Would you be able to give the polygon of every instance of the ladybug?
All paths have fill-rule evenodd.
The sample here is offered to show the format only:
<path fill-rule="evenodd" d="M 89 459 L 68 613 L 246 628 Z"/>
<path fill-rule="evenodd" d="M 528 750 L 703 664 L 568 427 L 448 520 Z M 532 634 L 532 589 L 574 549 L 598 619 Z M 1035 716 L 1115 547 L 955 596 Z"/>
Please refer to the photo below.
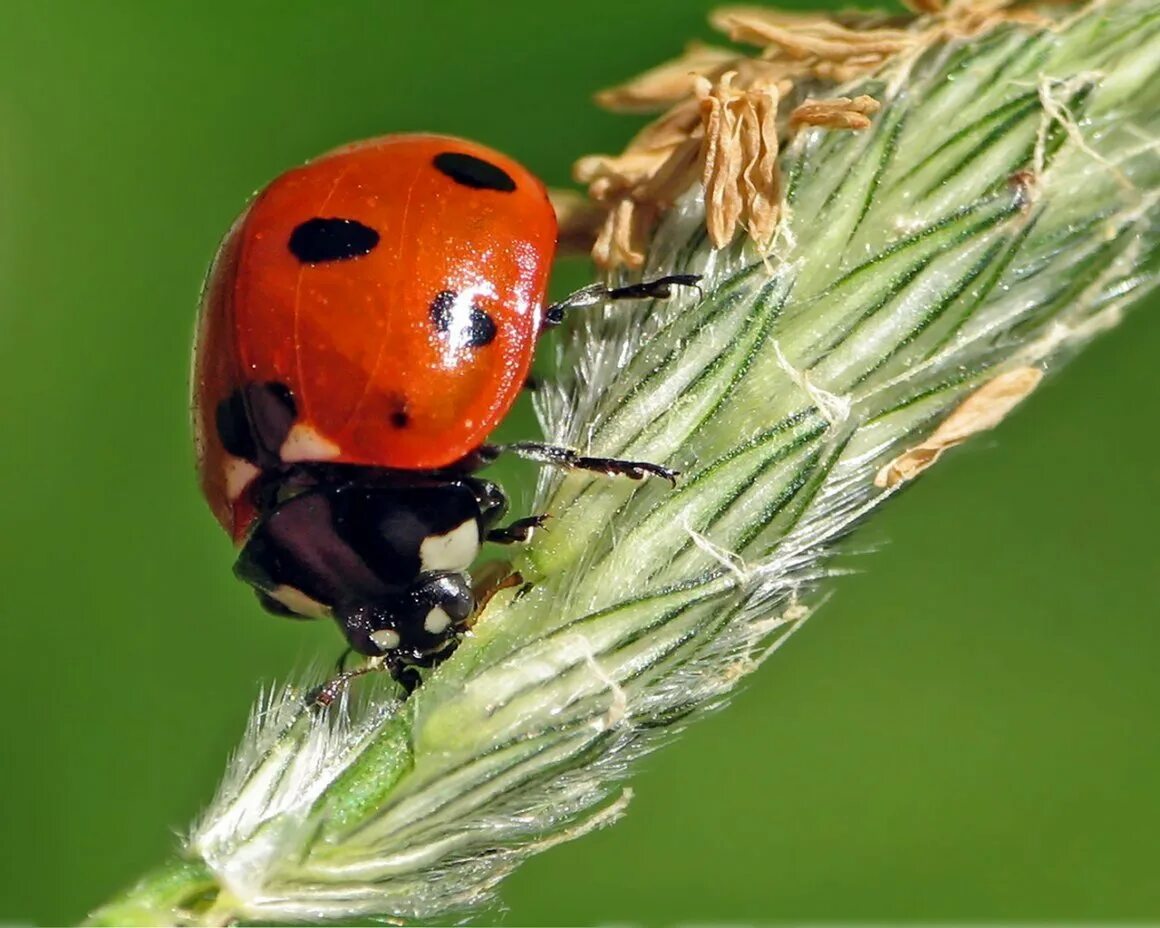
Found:
<path fill-rule="evenodd" d="M 354 652 L 379 659 L 396 678 L 414 685 L 417 667 L 432 666 L 449 653 L 470 623 L 478 601 L 469 572 L 483 542 L 525 542 L 543 520 L 533 515 L 500 527 L 508 507 L 501 486 L 473 474 L 505 450 L 545 463 L 641 479 L 652 474 L 673 480 L 674 472 L 646 462 L 584 457 L 571 450 L 527 441 L 500 448 L 485 441 L 526 383 L 538 336 L 570 309 L 610 298 L 667 297 L 672 285 L 695 285 L 698 278 L 683 274 L 612 290 L 596 284 L 551 307 L 544 302 L 557 239 L 557 221 L 543 184 L 517 162 L 484 146 L 451 137 L 408 133 L 341 147 L 282 175 L 256 195 L 221 243 L 204 288 L 194 347 L 192 406 L 200 483 L 211 510 L 239 549 L 234 573 L 253 587 L 261 604 L 272 613 L 299 618 L 333 617 Z"/>

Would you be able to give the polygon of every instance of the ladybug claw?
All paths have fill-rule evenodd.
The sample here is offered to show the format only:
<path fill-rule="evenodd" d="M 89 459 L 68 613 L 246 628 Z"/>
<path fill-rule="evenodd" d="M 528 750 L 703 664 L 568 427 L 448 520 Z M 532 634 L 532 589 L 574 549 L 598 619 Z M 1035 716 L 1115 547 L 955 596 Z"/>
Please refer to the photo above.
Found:
<path fill-rule="evenodd" d="M 505 544 L 521 543 L 529 541 L 535 531 L 544 525 L 548 517 L 544 515 L 536 515 L 517 520 L 507 527 L 492 530 L 486 535 L 486 540 L 494 543 Z"/>
<path fill-rule="evenodd" d="M 635 480 L 643 480 L 649 477 L 658 477 L 666 480 L 675 488 L 679 472 L 659 465 L 655 465 L 644 462 L 629 462 L 629 466 L 620 472 L 609 469 L 608 473 L 620 473 Z"/>

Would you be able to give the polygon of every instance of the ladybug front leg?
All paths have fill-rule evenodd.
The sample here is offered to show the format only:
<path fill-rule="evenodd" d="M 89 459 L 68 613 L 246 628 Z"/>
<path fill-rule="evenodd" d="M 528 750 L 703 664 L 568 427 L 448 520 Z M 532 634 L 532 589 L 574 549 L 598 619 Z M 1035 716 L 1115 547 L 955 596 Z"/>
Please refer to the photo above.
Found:
<path fill-rule="evenodd" d="M 679 472 L 649 462 L 612 458 L 584 456 L 569 448 L 528 441 L 523 441 L 504 445 L 484 445 L 475 453 L 487 461 L 493 460 L 502 453 L 511 453 L 528 460 L 563 468 L 586 470 L 610 476 L 625 476 L 638 480 L 651 476 L 662 477 L 675 486 Z"/>
<path fill-rule="evenodd" d="M 371 657 L 361 666 L 349 671 L 342 670 L 333 678 L 309 692 L 304 702 L 308 708 L 327 708 L 345 691 L 351 681 L 365 674 L 387 670 L 395 676 L 394 671 L 383 657 Z M 353 649 L 348 649 L 340 659 L 340 668 Z M 407 694 L 411 691 L 404 684 Z"/>
<path fill-rule="evenodd" d="M 505 560 L 492 560 L 480 565 L 472 574 L 472 585 L 477 607 L 466 627 L 470 628 L 475 620 L 496 594 L 503 590 L 526 585 L 522 575 L 514 569 L 511 563 Z"/>
<path fill-rule="evenodd" d="M 556 325 L 562 322 L 566 313 L 570 310 L 588 307 L 607 301 L 640 299 L 644 298 L 667 299 L 672 295 L 672 286 L 690 286 L 699 288 L 700 276 L 689 274 L 677 274 L 616 288 L 611 288 L 604 284 L 594 284 L 575 291 L 562 301 L 546 306 L 544 320 L 547 325 Z"/>
<path fill-rule="evenodd" d="M 369 657 L 363 665 L 352 670 L 343 671 L 328 681 L 309 692 L 306 697 L 305 704 L 308 709 L 326 709 L 344 693 L 354 679 L 367 674 L 379 672 L 387 672 L 401 688 L 403 698 L 408 697 L 422 681 L 419 669 L 430 666 L 434 661 L 430 658 L 412 662 L 402 662 L 389 656 Z M 344 659 L 352 651 L 348 650 L 344 655 Z"/>

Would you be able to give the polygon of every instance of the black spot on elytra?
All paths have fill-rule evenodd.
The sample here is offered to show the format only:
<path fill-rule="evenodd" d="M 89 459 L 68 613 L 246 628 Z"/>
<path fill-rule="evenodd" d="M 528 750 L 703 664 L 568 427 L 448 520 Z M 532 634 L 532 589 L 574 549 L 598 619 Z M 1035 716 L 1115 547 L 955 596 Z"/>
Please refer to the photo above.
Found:
<path fill-rule="evenodd" d="M 489 313 L 473 305 L 470 309 L 465 330 L 466 337 L 465 344 L 469 347 L 482 347 L 491 343 L 497 335 L 497 326 Z M 454 291 L 444 290 L 436 294 L 429 307 L 430 316 L 437 330 L 446 334 L 456 327 L 456 315 L 454 311 L 457 295 Z"/>
<path fill-rule="evenodd" d="M 389 422 L 395 429 L 404 429 L 408 427 L 411 420 L 408 408 L 408 403 L 406 397 L 402 395 L 397 394 L 390 397 L 393 408 L 388 417 Z"/>
<path fill-rule="evenodd" d="M 457 295 L 452 291 L 444 290 L 437 293 L 430 305 L 429 311 L 432 321 L 440 332 L 447 332 L 450 328 L 452 320 L 452 311 Z"/>
<path fill-rule="evenodd" d="M 312 264 L 353 259 L 370 253 L 378 244 L 380 237 L 377 231 L 353 219 L 335 218 L 312 218 L 298 225 L 291 234 L 288 244 L 289 249 L 299 261 L 305 264 Z"/>
<path fill-rule="evenodd" d="M 271 382 L 260 384 L 248 384 L 236 390 L 218 404 L 215 414 L 215 424 L 224 448 L 230 454 L 261 467 L 272 466 L 280 462 L 279 451 L 295 421 L 297 410 L 291 391 L 284 383 Z"/>
<path fill-rule="evenodd" d="M 488 313 L 476 307 L 472 307 L 469 323 L 467 344 L 471 347 L 480 347 L 490 344 L 496 336 L 497 330 L 495 322 Z"/>
<path fill-rule="evenodd" d="M 457 152 L 444 152 L 435 156 L 432 163 L 439 171 L 459 184 L 475 189 L 482 189 L 503 192 L 513 192 L 517 188 L 513 178 L 496 165 L 471 155 Z"/>

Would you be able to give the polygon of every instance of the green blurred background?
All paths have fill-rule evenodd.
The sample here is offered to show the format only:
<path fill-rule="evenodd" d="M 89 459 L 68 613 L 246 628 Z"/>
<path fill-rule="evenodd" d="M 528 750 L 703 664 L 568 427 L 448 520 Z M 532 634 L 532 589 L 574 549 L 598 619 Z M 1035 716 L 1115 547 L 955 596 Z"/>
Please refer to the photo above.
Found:
<path fill-rule="evenodd" d="M 162 857 L 208 796 L 260 684 L 341 649 L 337 632 L 267 617 L 230 574 L 231 549 L 196 494 L 185 414 L 189 339 L 200 278 L 218 239 L 251 192 L 281 170 L 344 141 L 397 130 L 432 129 L 474 137 L 508 151 L 558 186 L 579 153 L 618 150 L 636 123 L 594 110 L 588 94 L 671 55 L 704 27 L 709 0 L 588 0 L 584 3 L 204 0 L 198 3 L 3 1 L 0 28 L 0 417 L 3 424 L 0 643 L 5 701 L 0 779 L 0 921 L 71 922 Z M 721 712 L 642 765 L 630 814 L 621 825 L 533 860 L 504 887 L 505 908 L 487 917 L 516 924 L 841 920 L 1160 919 L 1160 746 L 1155 508 L 1160 317 L 1155 300 L 1049 383 L 1002 430 L 949 459 L 855 536 L 861 555 L 823 611 Z M 561 293 L 587 280 L 583 261 L 562 265 L 554 288 Z M 508 472 L 509 487 L 528 500 L 528 472 Z M 526 408 L 508 434 L 532 434 Z"/>

